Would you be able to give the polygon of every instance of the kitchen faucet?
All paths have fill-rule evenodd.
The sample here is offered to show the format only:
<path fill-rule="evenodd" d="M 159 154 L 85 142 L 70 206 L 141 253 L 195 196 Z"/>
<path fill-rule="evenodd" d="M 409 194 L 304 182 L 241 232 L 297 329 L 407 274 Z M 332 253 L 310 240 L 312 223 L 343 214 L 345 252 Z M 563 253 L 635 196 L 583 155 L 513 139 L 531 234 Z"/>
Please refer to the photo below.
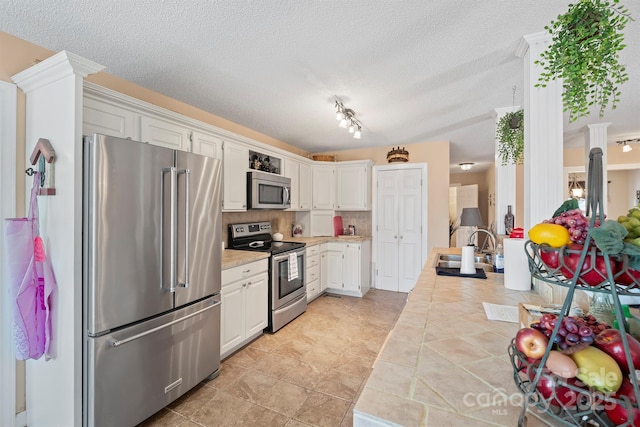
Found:
<path fill-rule="evenodd" d="M 492 250 L 495 251 L 496 249 L 496 238 L 493 233 L 488 230 L 484 229 L 477 229 L 470 234 L 468 242 L 468 245 L 473 245 L 475 246 L 473 239 L 476 234 L 480 232 L 482 232 L 486 233 L 489 237 L 491 241 L 492 245 Z"/>

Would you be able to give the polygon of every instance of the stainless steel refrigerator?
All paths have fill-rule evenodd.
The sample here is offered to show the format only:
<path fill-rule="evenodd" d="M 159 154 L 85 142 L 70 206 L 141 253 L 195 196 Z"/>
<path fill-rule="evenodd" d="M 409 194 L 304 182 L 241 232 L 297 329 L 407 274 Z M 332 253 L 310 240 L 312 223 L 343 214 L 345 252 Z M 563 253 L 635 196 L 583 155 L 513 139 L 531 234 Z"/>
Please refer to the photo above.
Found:
<path fill-rule="evenodd" d="M 84 139 L 83 197 L 83 318 L 85 335 L 83 341 L 83 419 L 86 426 L 132 426 L 152 415 L 209 376 L 218 375 L 220 363 L 221 215 L 221 164 L 216 159 L 133 141 L 95 134 Z"/>

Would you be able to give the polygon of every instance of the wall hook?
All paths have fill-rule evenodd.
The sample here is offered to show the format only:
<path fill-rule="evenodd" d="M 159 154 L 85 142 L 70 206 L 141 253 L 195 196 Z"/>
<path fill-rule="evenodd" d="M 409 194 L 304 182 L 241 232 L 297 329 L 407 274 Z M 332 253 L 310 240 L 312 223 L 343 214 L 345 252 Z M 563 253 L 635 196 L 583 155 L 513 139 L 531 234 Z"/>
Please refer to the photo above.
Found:
<path fill-rule="evenodd" d="M 55 163 L 55 151 L 50 143 L 48 139 L 40 138 L 37 142 L 31 155 L 30 160 L 32 165 L 36 165 L 38 162 L 38 172 L 40 172 L 40 187 L 37 195 L 55 195 L 56 193 L 54 182 L 55 175 L 54 171 Z M 31 176 L 37 172 L 32 168 L 28 168 L 25 172 L 28 176 Z"/>

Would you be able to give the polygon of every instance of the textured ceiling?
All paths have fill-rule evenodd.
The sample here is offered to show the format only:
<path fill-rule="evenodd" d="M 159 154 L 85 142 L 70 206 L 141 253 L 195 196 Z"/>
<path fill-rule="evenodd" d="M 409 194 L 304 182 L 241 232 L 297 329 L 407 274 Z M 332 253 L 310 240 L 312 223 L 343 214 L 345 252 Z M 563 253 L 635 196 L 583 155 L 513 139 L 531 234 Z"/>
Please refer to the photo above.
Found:
<path fill-rule="evenodd" d="M 523 60 L 514 54 L 523 35 L 539 32 L 570 3 L 566 0 L 511 1 L 339 0 L 199 0 L 175 1 L 1 0 L 0 29 L 53 51 L 68 50 L 106 66 L 109 73 L 177 99 L 310 152 L 318 152 L 377 146 L 385 147 L 440 140 L 451 140 L 451 165 L 468 161 L 487 167 L 493 163 L 494 143 L 493 109 L 514 106 L 512 87 L 516 85 L 515 106 L 523 103 Z M 616 110 L 608 110 L 601 120 L 596 113 L 569 125 L 565 117 L 565 147 L 583 144 L 585 124 L 603 121 L 612 123 L 608 130 L 610 141 L 640 137 L 640 7 L 636 0 L 623 0 L 635 19 L 626 28 L 627 47 L 621 56 L 629 71 L 630 79 L 622 88 L 622 100 Z M 363 124 L 363 139 L 355 141 L 346 130 L 337 127 L 333 102 L 339 96 Z"/>

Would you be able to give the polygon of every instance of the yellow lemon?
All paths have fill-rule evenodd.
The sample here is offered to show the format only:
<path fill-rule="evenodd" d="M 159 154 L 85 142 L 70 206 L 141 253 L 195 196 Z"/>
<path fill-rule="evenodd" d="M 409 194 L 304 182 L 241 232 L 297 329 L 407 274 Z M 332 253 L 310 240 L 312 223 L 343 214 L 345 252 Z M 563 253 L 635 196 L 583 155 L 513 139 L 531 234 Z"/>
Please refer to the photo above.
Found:
<path fill-rule="evenodd" d="M 568 230 L 562 225 L 546 223 L 540 223 L 531 228 L 528 233 L 530 240 L 537 244 L 547 244 L 552 247 L 559 247 L 564 246 L 570 243 L 570 235 Z"/>

